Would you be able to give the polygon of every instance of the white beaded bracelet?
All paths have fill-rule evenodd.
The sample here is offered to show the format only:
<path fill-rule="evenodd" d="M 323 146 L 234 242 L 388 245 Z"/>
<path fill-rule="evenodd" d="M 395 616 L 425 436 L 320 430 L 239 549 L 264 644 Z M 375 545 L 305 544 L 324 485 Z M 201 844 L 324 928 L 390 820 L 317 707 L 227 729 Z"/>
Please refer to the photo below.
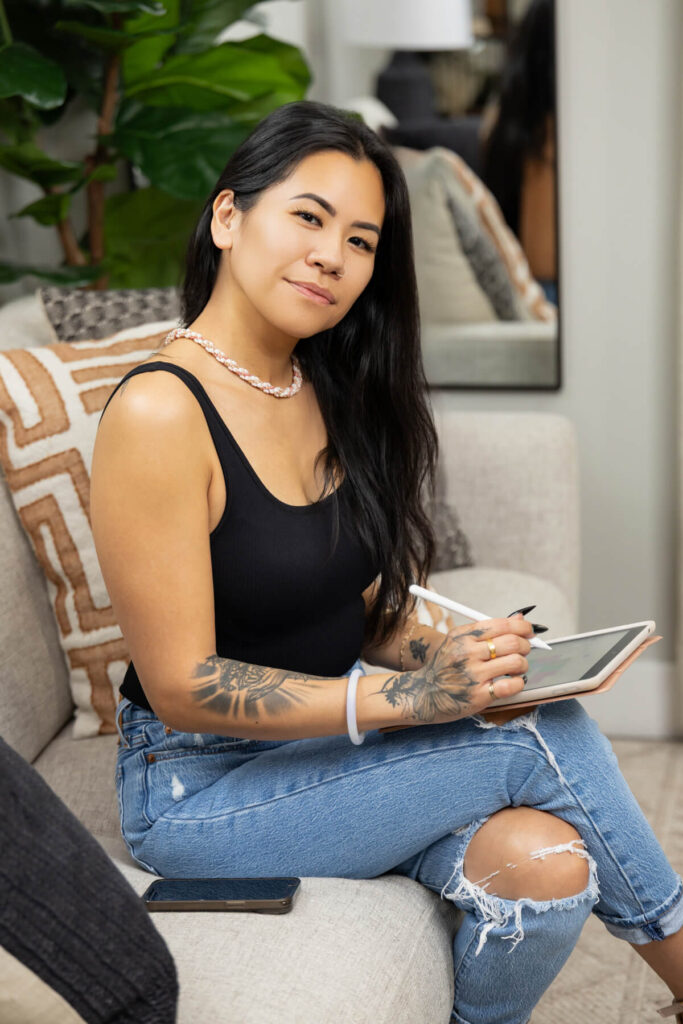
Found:
<path fill-rule="evenodd" d="M 364 742 L 366 734 L 365 732 L 359 734 L 357 726 L 356 703 L 356 695 L 358 679 L 362 672 L 360 668 L 356 668 L 352 672 L 349 678 L 347 690 L 346 711 L 348 732 L 351 740 L 354 744 L 359 745 Z"/>

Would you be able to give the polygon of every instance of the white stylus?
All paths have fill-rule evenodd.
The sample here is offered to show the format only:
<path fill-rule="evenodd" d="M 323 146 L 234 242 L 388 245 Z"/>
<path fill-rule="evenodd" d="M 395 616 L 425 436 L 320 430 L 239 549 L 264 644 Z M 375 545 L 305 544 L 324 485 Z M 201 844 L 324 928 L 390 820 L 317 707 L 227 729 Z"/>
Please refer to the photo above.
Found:
<path fill-rule="evenodd" d="M 444 596 L 415 584 L 409 585 L 409 591 L 415 595 L 432 602 L 447 609 L 455 611 L 467 618 L 478 621 L 494 618 L 479 612 L 458 603 Z M 536 637 L 528 639 L 531 646 L 550 651 L 553 650 L 548 644 Z"/>

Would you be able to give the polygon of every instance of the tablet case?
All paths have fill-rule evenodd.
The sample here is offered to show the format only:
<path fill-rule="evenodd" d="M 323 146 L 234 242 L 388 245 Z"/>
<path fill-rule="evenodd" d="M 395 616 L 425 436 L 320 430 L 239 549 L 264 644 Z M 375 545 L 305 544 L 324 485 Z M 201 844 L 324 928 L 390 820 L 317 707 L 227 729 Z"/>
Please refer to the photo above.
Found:
<path fill-rule="evenodd" d="M 521 709 L 534 707 L 539 704 L 570 699 L 578 697 L 584 697 L 605 692 L 611 688 L 623 673 L 648 647 L 662 639 L 662 635 L 653 635 L 647 639 L 637 648 L 599 685 L 593 689 L 511 704 L 503 705 L 497 705 L 489 711 L 485 708 L 480 714 L 497 724 L 496 716 L 501 712 L 505 713 L 503 721 L 509 720 Z M 428 723 L 413 723 L 412 725 L 400 726 L 391 726 L 380 728 L 378 732 L 388 732 L 422 725 Z"/>

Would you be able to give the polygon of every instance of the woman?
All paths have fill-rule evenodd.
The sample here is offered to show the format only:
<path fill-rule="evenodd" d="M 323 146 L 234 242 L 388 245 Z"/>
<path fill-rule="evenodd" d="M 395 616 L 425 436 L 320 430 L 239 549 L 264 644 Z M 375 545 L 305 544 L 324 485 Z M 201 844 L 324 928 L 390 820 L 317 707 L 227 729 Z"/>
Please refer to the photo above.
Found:
<path fill-rule="evenodd" d="M 680 877 L 671 868 L 622 776 L 608 742 L 576 700 L 546 704 L 522 715 L 481 714 L 493 699 L 520 692 L 534 626 L 521 614 L 452 629 L 447 636 L 416 622 L 409 584 L 427 578 L 436 543 L 422 501 L 433 494 L 437 447 L 421 359 L 409 200 L 403 175 L 392 152 L 365 124 L 328 105 L 306 101 L 284 105 L 262 120 L 231 157 L 205 206 L 188 247 L 181 322 L 155 355 L 124 375 L 101 416 L 93 457 L 91 511 L 96 547 L 109 595 L 132 657 L 121 690 L 117 776 L 123 834 L 134 860 L 150 870 L 172 876 L 271 875 L 374 877 L 391 871 L 409 876 L 463 908 L 464 918 L 454 941 L 456 1022 L 524 1022 L 572 950 L 590 910 L 646 958 L 679 998 L 683 998 L 683 896 Z M 345 707 L 361 668 L 360 656 L 391 671 L 359 678 L 355 715 Z M 380 727 L 412 726 L 383 734 Z"/>

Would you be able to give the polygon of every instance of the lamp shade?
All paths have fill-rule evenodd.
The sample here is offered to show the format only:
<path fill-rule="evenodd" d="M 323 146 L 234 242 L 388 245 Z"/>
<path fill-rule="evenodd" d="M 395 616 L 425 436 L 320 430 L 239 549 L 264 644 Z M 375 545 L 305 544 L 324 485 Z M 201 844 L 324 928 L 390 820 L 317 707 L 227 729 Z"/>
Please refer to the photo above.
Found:
<path fill-rule="evenodd" d="M 471 0 L 372 0 L 343 0 L 337 9 L 341 17 L 341 29 L 346 42 L 353 45 L 400 50 L 444 50 L 468 48 L 473 44 Z"/>

